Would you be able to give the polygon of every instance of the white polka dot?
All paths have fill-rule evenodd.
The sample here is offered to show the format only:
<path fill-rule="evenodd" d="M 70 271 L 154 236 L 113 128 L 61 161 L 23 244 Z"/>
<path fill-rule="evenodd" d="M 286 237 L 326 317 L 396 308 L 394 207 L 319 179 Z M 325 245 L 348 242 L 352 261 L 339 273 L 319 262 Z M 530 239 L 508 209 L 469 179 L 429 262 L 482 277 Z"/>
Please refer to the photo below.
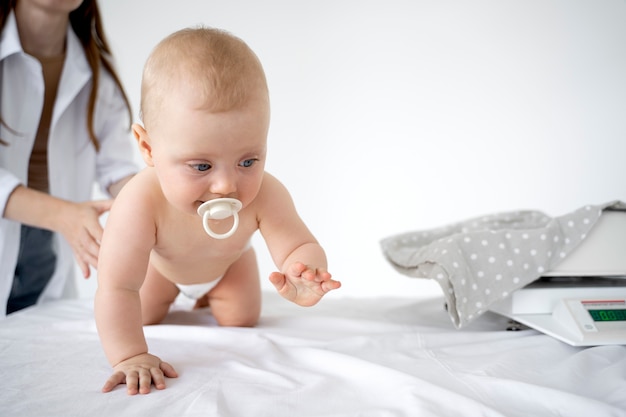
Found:
<path fill-rule="evenodd" d="M 574 227 L 574 223 L 571 219 L 570 221 L 568 221 L 567 225 L 570 227 Z"/>
<path fill-rule="evenodd" d="M 581 236 L 581 240 L 584 240 L 586 238 L 586 234 L 582 234 Z"/>
<path fill-rule="evenodd" d="M 560 240 L 559 236 L 554 236 L 553 240 L 555 243 L 559 241 Z"/>
<path fill-rule="evenodd" d="M 442 280 L 444 277 L 445 276 L 441 273 L 440 273 L 436 275 L 437 279 Z"/>
<path fill-rule="evenodd" d="M 529 265 L 528 263 L 524 263 L 523 266 L 524 269 L 527 270 L 529 269 Z"/>
<path fill-rule="evenodd" d="M 453 266 L 454 268 L 458 268 L 458 266 L 459 266 L 457 262 L 455 262 L 457 261 L 453 262 Z"/>
<path fill-rule="evenodd" d="M 484 272 L 482 271 L 478 271 L 477 274 L 477 276 L 481 278 L 484 277 Z"/>
<path fill-rule="evenodd" d="M 539 274 L 540 273 L 543 273 L 545 270 L 543 266 L 539 266 L 537 270 Z"/>
<path fill-rule="evenodd" d="M 478 288 L 477 284 L 473 283 L 475 284 L 472 284 L 472 288 L 473 290 L 477 290 Z"/>
<path fill-rule="evenodd" d="M 488 246 L 488 241 L 486 240 L 482 240 L 481 242 L 482 246 Z"/>
<path fill-rule="evenodd" d="M 506 233 L 505 236 L 506 239 L 511 239 L 511 237 L 512 237 L 510 233 Z"/>
<path fill-rule="evenodd" d="M 560 252 L 560 255 L 559 253 L 560 258 L 565 258 L 567 256 L 565 252 Z"/>
<path fill-rule="evenodd" d="M 466 304 L 468 300 L 465 296 L 462 300 L 463 303 Z"/>
<path fill-rule="evenodd" d="M 547 236 L 545 234 L 541 234 L 540 237 L 540 239 L 543 240 L 541 241 L 546 240 Z"/>
<path fill-rule="evenodd" d="M 501 274 L 497 274 L 496 276 L 496 280 L 498 280 L 498 281 L 502 279 L 502 275 Z"/>
<path fill-rule="evenodd" d="M 478 258 L 477 254 L 471 254 L 470 257 L 472 260 L 476 260 Z"/>
<path fill-rule="evenodd" d="M 488 295 L 491 293 L 491 290 L 487 288 L 486 290 L 485 288 L 485 294 Z"/>
<path fill-rule="evenodd" d="M 502 243 L 500 243 L 499 246 L 500 249 L 505 249 L 505 245 Z"/>
<path fill-rule="evenodd" d="M 519 283 L 519 279 L 518 277 L 514 277 L 513 280 L 513 281 L 515 284 Z"/>
<path fill-rule="evenodd" d="M 461 285 L 465 286 L 464 285 L 466 284 L 466 280 L 464 279 L 461 280 Z"/>
<path fill-rule="evenodd" d="M 503 297 L 507 297 L 508 296 L 508 292 L 504 291 L 502 294 Z"/>
<path fill-rule="evenodd" d="M 518 248 L 514 248 L 514 252 L 515 254 L 519 254 L 520 253 L 520 249 Z"/>
<path fill-rule="evenodd" d="M 527 238 L 528 240 L 529 236 L 527 233 L 523 233 L 525 234 L 522 234 L 522 238 L 526 240 Z"/>
<path fill-rule="evenodd" d="M 488 258 L 488 262 L 493 264 L 495 261 L 496 260 L 495 257 L 492 256 Z"/>
<path fill-rule="evenodd" d="M 447 249 L 445 249 L 441 252 L 443 256 L 444 255 L 447 254 L 448 250 L 447 252 Z"/>
<path fill-rule="evenodd" d="M 481 308 L 482 306 L 482 302 L 478 301 L 480 302 L 476 302 L 476 304 L 475 304 L 477 308 Z"/>
<path fill-rule="evenodd" d="M 507 260 L 506 264 L 510 267 L 513 266 L 513 261 L 511 260 Z"/>
<path fill-rule="evenodd" d="M 470 237 L 466 237 L 465 236 L 464 241 L 467 243 L 471 242 L 471 238 Z"/>
<path fill-rule="evenodd" d="M 532 257 L 533 256 L 536 256 L 537 252 L 535 249 L 531 249 L 530 253 Z"/>
<path fill-rule="evenodd" d="M 589 222 L 590 222 L 588 218 L 584 218 L 583 223 L 585 224 L 589 224 Z"/>

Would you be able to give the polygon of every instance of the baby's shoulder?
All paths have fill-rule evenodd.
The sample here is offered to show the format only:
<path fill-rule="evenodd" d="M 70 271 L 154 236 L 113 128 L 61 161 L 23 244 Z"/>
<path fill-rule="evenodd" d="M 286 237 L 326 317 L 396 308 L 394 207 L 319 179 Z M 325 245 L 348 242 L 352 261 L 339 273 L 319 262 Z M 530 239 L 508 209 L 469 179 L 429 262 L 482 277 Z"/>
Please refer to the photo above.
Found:
<path fill-rule="evenodd" d="M 286 188 L 280 180 L 271 174 L 266 171 L 264 174 L 263 180 L 261 186 L 261 191 L 272 193 L 279 192 L 287 192 Z"/>
<path fill-rule="evenodd" d="M 133 194 L 140 193 L 138 194 L 149 193 L 155 189 L 160 188 L 159 186 L 158 179 L 154 170 L 149 167 L 143 169 L 133 176 L 121 190 L 128 194 L 131 189 Z"/>
<path fill-rule="evenodd" d="M 283 184 L 283 183 L 274 176 L 265 171 L 257 199 L 263 200 L 267 198 L 272 199 L 280 198 L 289 195 L 287 188 Z"/>
<path fill-rule="evenodd" d="M 283 184 L 282 182 L 272 175 L 266 172 L 262 183 L 256 198 L 255 199 L 255 203 L 259 211 L 275 211 L 277 208 L 282 207 L 286 204 L 291 204 L 292 199 L 288 190 Z"/>
<path fill-rule="evenodd" d="M 128 204 L 140 206 L 149 205 L 147 206 L 152 206 L 162 197 L 162 192 L 159 184 L 153 169 L 145 168 L 132 177 L 124 186 L 117 197 L 115 202 L 119 204 Z"/>

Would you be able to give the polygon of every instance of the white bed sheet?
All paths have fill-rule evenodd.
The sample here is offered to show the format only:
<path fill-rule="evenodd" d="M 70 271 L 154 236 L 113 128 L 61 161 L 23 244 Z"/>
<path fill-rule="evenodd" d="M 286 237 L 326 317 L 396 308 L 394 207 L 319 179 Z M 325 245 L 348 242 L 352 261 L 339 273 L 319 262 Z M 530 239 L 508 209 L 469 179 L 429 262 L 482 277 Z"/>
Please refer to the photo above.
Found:
<path fill-rule="evenodd" d="M 40 417 L 45 416 L 268 416 L 272 417 L 339 416 L 586 416 L 626 416 L 626 346 L 575 348 L 532 330 L 506 331 L 507 320 L 489 312 L 463 330 L 455 330 L 443 306 L 443 298 L 326 299 L 314 308 L 301 308 L 286 302 L 273 293 L 264 293 L 263 319 L 256 328 L 223 328 L 216 326 L 208 311 L 186 311 L 186 306 L 174 309 L 164 324 L 144 328 L 152 352 L 177 367 L 179 378 L 167 380 L 167 389 L 133 397 L 126 394 L 124 385 L 105 395 L 99 391 L 110 370 L 101 349 L 95 327 L 91 300 L 67 300 L 30 308 L 0 322 L 0 416 Z"/>

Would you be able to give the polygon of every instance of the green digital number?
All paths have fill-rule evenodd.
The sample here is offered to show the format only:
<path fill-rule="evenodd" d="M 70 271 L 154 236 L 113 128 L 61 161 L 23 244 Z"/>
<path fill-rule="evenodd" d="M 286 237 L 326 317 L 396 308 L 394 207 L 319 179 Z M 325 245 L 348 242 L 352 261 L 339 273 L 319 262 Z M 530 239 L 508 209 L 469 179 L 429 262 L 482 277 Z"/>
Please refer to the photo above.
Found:
<path fill-rule="evenodd" d="M 625 321 L 626 321 L 626 309 L 594 309 L 592 310 L 588 310 L 593 320 L 597 322 Z"/>

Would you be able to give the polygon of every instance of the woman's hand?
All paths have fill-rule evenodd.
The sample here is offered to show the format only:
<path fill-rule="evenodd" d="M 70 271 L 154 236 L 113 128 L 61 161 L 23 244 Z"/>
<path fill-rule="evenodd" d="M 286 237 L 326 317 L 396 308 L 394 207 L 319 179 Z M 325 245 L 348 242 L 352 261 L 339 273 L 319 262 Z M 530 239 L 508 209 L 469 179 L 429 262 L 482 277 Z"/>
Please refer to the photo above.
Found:
<path fill-rule="evenodd" d="M 45 193 L 22 186 L 18 186 L 11 194 L 5 208 L 4 217 L 20 223 L 60 233 L 69 243 L 85 279 L 90 276 L 89 266 L 97 266 L 98 254 L 103 231 L 98 218 L 112 207 L 113 200 L 90 201 L 81 203 L 76 203 L 60 199 Z"/>
<path fill-rule="evenodd" d="M 101 215 L 110 210 L 113 200 L 103 200 L 99 201 L 91 201 L 80 203 L 76 203 L 66 202 L 58 217 L 56 229 L 69 243 L 73 251 L 76 260 L 85 278 L 90 276 L 90 266 L 97 267 L 98 257 L 103 230 L 99 220 Z"/>

